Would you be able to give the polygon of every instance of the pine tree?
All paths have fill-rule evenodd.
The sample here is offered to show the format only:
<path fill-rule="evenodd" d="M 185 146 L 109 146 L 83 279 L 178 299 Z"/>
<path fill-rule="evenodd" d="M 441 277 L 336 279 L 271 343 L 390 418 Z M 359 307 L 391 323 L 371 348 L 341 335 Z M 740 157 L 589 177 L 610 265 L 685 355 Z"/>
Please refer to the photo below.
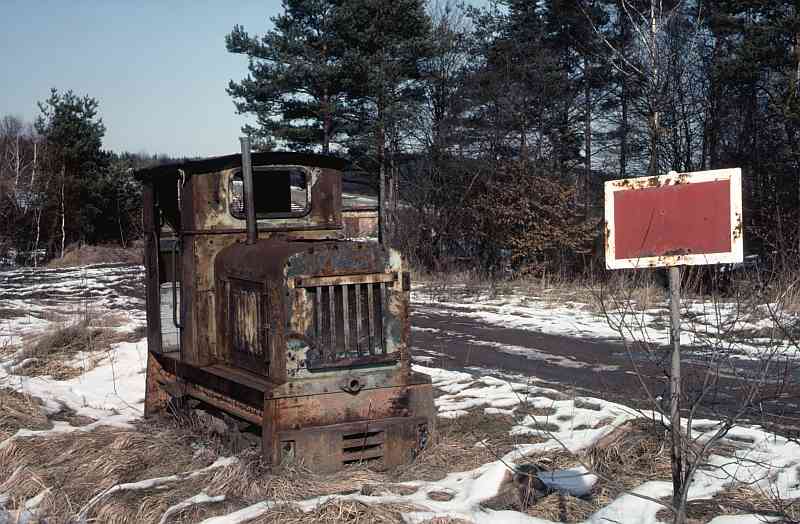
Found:
<path fill-rule="evenodd" d="M 312 150 L 320 147 L 323 153 L 328 153 L 337 136 L 345 132 L 347 107 L 344 95 L 342 51 L 334 29 L 334 2 L 330 0 L 283 0 L 283 13 L 273 18 L 274 29 L 261 36 L 250 36 L 241 25 L 236 25 L 226 37 L 227 51 L 248 56 L 250 74 L 239 82 L 230 81 L 227 91 L 234 98 L 237 111 L 242 114 L 254 114 L 257 119 L 258 127 L 245 126 L 244 132 L 259 140 L 261 149 L 272 147 L 278 142 L 293 150 Z"/>
<path fill-rule="evenodd" d="M 334 0 L 336 4 L 336 33 L 342 47 L 343 63 L 347 72 L 346 90 L 349 98 L 359 109 L 359 130 L 351 133 L 351 154 L 362 154 L 373 161 L 379 172 L 380 195 L 385 213 L 381 221 L 382 236 L 389 236 L 394 221 L 398 195 L 398 172 L 396 161 L 403 140 L 402 125 L 413 113 L 415 104 L 423 94 L 418 82 L 421 76 L 421 66 L 430 51 L 431 22 L 422 0 Z"/>
<path fill-rule="evenodd" d="M 94 180 L 105 167 L 107 155 L 101 150 L 105 127 L 98 115 L 99 101 L 86 95 L 82 97 L 70 91 L 60 93 L 54 88 L 46 101 L 38 103 L 41 113 L 35 124 L 36 131 L 45 138 L 51 177 L 57 184 L 49 189 L 58 193 L 52 200 L 59 201 L 59 222 L 53 226 L 60 231 L 60 253 L 62 257 L 68 240 L 84 240 L 86 231 L 92 226 L 96 215 L 92 206 L 81 205 L 85 200 Z M 72 212 L 78 215 L 67 220 L 67 214 Z"/>
<path fill-rule="evenodd" d="M 716 88 L 713 118 L 709 127 L 709 151 L 712 167 L 739 166 L 743 167 L 745 215 L 749 248 L 776 252 L 790 265 L 800 251 L 800 99 L 800 14 L 796 3 L 788 0 L 727 0 L 716 3 L 707 17 L 709 27 L 717 47 L 711 69 L 711 82 Z"/>

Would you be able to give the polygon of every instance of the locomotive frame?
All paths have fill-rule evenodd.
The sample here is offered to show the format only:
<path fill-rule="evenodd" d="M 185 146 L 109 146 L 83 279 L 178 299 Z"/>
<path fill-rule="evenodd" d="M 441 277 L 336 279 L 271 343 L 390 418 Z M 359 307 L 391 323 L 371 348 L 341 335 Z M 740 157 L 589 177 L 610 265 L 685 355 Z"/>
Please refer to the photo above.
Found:
<path fill-rule="evenodd" d="M 400 254 L 379 242 L 361 239 L 364 227 L 373 228 L 378 215 L 362 208 L 351 213 L 342 210 L 342 173 L 346 162 L 330 156 L 289 153 L 251 153 L 248 139 L 242 139 L 242 154 L 154 167 L 135 172 L 143 185 L 148 353 L 145 417 L 164 413 L 174 403 L 193 399 L 261 429 L 262 454 L 272 464 L 297 458 L 316 471 L 332 471 L 354 462 L 381 460 L 387 467 L 408 462 L 425 446 L 435 420 L 430 377 L 412 371 L 409 349 L 409 274 Z"/>

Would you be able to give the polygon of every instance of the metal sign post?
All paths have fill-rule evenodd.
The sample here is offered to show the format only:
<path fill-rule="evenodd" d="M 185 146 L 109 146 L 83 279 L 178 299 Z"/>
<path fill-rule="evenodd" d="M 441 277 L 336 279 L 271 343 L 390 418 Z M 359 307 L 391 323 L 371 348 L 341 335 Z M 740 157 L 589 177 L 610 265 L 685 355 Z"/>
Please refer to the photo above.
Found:
<path fill-rule="evenodd" d="M 670 420 L 672 439 L 672 470 L 674 497 L 681 491 L 683 466 L 680 418 L 681 396 L 680 307 L 681 266 L 726 263 L 741 263 L 743 259 L 743 236 L 741 190 L 741 170 L 737 168 L 689 173 L 671 173 L 665 176 L 636 178 L 605 182 L 605 260 L 608 269 L 669 267 L 671 338 L 672 353 L 670 379 Z"/>
<path fill-rule="evenodd" d="M 681 378 L 680 337 L 680 295 L 681 271 L 679 266 L 671 266 L 669 272 L 671 335 L 672 351 L 670 381 L 670 422 L 672 438 L 672 471 L 673 479 L 679 479 L 682 471 L 682 454 L 680 444 L 680 412 Z M 674 486 L 676 493 L 679 486 Z"/>

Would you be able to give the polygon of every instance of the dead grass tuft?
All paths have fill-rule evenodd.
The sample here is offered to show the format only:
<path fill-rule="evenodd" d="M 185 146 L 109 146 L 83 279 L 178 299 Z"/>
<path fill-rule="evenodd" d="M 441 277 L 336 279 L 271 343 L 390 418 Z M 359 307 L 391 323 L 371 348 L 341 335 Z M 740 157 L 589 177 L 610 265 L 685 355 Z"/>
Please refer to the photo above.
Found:
<path fill-rule="evenodd" d="M 11 436 L 20 429 L 42 430 L 51 428 L 51 424 L 42 408 L 42 404 L 40 400 L 9 388 L 1 388 L 0 393 L 0 442 Z"/>
<path fill-rule="evenodd" d="M 734 515 L 755 514 L 765 518 L 765 522 L 770 522 L 769 518 L 779 517 L 779 522 L 797 522 L 800 517 L 800 511 L 795 500 L 785 500 L 778 502 L 762 491 L 741 485 L 729 486 L 712 498 L 689 501 L 687 505 L 687 524 L 694 524 L 705 523 L 722 514 L 727 515 Z M 662 521 L 668 521 L 672 519 L 672 512 L 665 507 L 657 513 L 656 518 Z M 665 503 L 669 504 L 672 500 L 664 499 Z"/>
<path fill-rule="evenodd" d="M 361 494 L 369 496 L 380 496 L 388 493 L 396 495 L 407 496 L 416 493 L 419 489 L 418 487 L 404 484 L 364 484 L 361 489 Z"/>
<path fill-rule="evenodd" d="M 289 463 L 270 469 L 262 460 L 259 450 L 253 449 L 241 453 L 239 462 L 230 467 L 218 470 L 211 475 L 207 482 L 209 492 L 222 493 L 237 499 L 257 501 L 262 500 L 277 500 L 296 501 L 326 495 L 356 493 L 366 484 L 380 485 L 386 482 L 386 475 L 368 468 L 366 465 L 351 465 L 337 472 L 325 475 L 315 473 L 306 468 L 302 463 Z"/>
<path fill-rule="evenodd" d="M 27 345 L 17 352 L 11 362 L 11 368 L 15 374 L 30 376 L 50 376 L 57 380 L 67 380 L 78 376 L 94 368 L 105 356 L 113 344 L 129 340 L 130 334 L 118 332 L 112 329 L 92 327 L 92 321 L 88 319 L 66 325 L 28 341 Z"/>
<path fill-rule="evenodd" d="M 63 257 L 52 260 L 46 265 L 50 268 L 62 268 L 105 263 L 110 264 L 141 264 L 143 259 L 142 242 L 136 242 L 129 247 L 124 248 L 117 244 L 95 245 L 72 245 L 67 248 Z"/>
<path fill-rule="evenodd" d="M 640 485 L 646 480 L 671 479 L 670 450 L 666 433 L 667 429 L 660 423 L 643 419 L 637 419 L 624 425 L 612 435 L 620 435 L 615 439 L 611 439 L 589 450 L 586 457 L 594 470 L 601 476 L 617 480 L 623 489 L 628 490 Z M 616 492 L 623 491 L 616 488 Z"/>
<path fill-rule="evenodd" d="M 108 497 L 97 505 L 92 512 L 97 523 L 117 524 L 157 523 L 169 508 L 190 498 L 203 491 L 210 495 L 216 495 L 208 492 L 205 486 L 208 476 L 204 475 L 150 490 L 142 491 L 124 491 Z M 187 508 L 182 514 L 181 522 L 196 522 L 200 519 L 205 518 L 212 506 L 206 505 L 197 505 Z M 227 509 L 232 512 L 237 509 L 230 504 L 224 505 L 224 503 L 215 503 L 218 509 Z"/>
<path fill-rule="evenodd" d="M 271 509 L 265 514 L 251 522 L 255 524 L 263 524 L 279 522 L 285 524 L 314 524 L 318 523 L 329 524 L 398 524 L 405 522 L 402 517 L 403 512 L 421 511 L 419 507 L 408 504 L 392 504 L 370 505 L 359 501 L 351 500 L 334 499 L 326 502 L 308 512 L 303 511 L 296 507 L 289 505 L 279 506 Z"/>
<path fill-rule="evenodd" d="M 397 481 L 424 480 L 433 481 L 441 480 L 450 473 L 472 470 L 488 462 L 496 461 L 519 444 L 541 442 L 547 440 L 537 436 L 510 436 L 509 432 L 514 423 L 512 416 L 488 415 L 480 410 L 452 420 L 440 419 L 437 423 L 437 432 L 429 446 L 420 453 L 412 463 L 397 468 L 390 473 L 391 478 Z"/>
<path fill-rule="evenodd" d="M 592 448 L 577 455 L 566 451 L 550 452 L 528 457 L 530 462 L 538 464 L 549 470 L 561 470 L 586 464 L 601 477 L 588 496 L 580 498 L 561 493 L 551 493 L 524 508 L 516 484 L 510 483 L 496 497 L 484 503 L 485 507 L 497 510 L 507 509 L 524 512 L 531 516 L 558 522 L 581 522 L 624 492 L 640 485 L 648 480 L 669 479 L 671 474 L 669 448 L 665 444 L 663 427 L 646 420 L 635 420 L 623 426 Z"/>
<path fill-rule="evenodd" d="M 199 469 L 213 462 L 217 455 L 194 435 L 173 426 L 142 425 L 137 429 L 101 428 L 86 432 L 80 431 L 14 439 L 0 449 L 0 479 L 6 479 L 0 486 L 0 492 L 8 494 L 11 508 L 17 507 L 44 490 L 50 490 L 40 507 L 41 515 L 47 515 L 48 521 L 65 522 L 96 494 L 114 485 Z M 141 501 L 126 500 L 124 494 L 99 504 L 89 515 L 90 519 L 95 511 L 107 516 L 113 513 L 120 515 L 118 522 L 139 522 Z M 193 486 L 186 482 L 187 492 L 196 489 L 190 496 L 196 494 L 202 486 Z M 166 496 L 164 503 L 157 506 L 165 509 L 173 499 Z M 176 493 L 176 499 L 186 493 Z"/>
<path fill-rule="evenodd" d="M 580 522 L 587 519 L 591 515 L 612 501 L 604 492 L 594 494 L 591 498 L 579 498 L 561 493 L 554 493 L 538 501 L 535 506 L 530 507 L 524 512 L 530 515 L 552 521 L 559 522 Z"/>

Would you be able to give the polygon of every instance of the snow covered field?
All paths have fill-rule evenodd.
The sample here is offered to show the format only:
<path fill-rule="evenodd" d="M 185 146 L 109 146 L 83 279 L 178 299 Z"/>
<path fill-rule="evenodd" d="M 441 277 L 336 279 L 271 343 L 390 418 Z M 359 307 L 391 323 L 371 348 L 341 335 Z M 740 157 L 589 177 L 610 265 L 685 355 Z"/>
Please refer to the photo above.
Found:
<path fill-rule="evenodd" d="M 560 296 L 557 288 L 546 290 L 533 294 L 514 289 L 494 294 L 479 290 L 471 291 L 462 285 L 450 286 L 446 293 L 421 284 L 413 289 L 413 300 L 416 312 L 445 312 L 449 315 L 477 320 L 496 326 L 595 340 L 599 339 L 643 341 L 653 346 L 670 344 L 669 309 L 665 298 L 652 297 L 644 310 L 628 297 L 609 294 L 604 297 L 606 312 L 601 311 L 596 294 L 599 290 L 593 290 L 581 299 Z M 791 358 L 800 358 L 797 347 L 785 338 L 781 326 L 795 325 L 800 317 L 797 311 L 780 304 L 755 304 L 722 299 L 714 300 L 683 299 L 682 304 L 681 344 L 685 346 L 711 346 L 745 357 L 757 358 L 766 352 L 777 352 Z M 514 347 L 500 350 L 514 352 Z"/>
<path fill-rule="evenodd" d="M 0 275 L 0 388 L 8 387 L 43 399 L 46 412 L 55 414 L 65 408 L 96 421 L 80 427 L 54 420 L 51 430 L 22 429 L 0 443 L 0 451 L 19 439 L 73 433 L 75 438 L 101 427 L 128 427 L 142 416 L 146 341 L 116 343 L 90 371 L 66 380 L 18 375 L 10 365 L 16 350 L 36 335 L 83 318 L 89 311 L 118 318 L 112 329 L 131 334 L 144 325 L 142 268 L 126 266 L 96 266 L 63 270 L 15 271 Z M 479 523 L 535 523 L 552 522 L 517 511 L 491 509 L 485 504 L 508 486 L 515 465 L 530 463 L 530 456 L 585 450 L 633 418 L 654 416 L 597 398 L 572 397 L 560 391 L 539 386 L 535 381 L 507 381 L 473 372 L 452 371 L 416 365 L 416 369 L 431 376 L 439 394 L 435 402 L 442 420 L 453 420 L 479 413 L 512 419 L 511 436 L 537 437 L 470 471 L 453 471 L 440 481 L 413 480 L 402 483 L 414 489 L 412 493 L 359 492 L 334 497 L 371 504 L 408 503 L 418 508 L 402 514 L 406 522 L 420 523 L 447 518 Z M 729 453 L 711 456 L 708 467 L 698 472 L 691 489 L 691 499 L 708 499 L 740 482 L 767 496 L 785 499 L 800 498 L 800 444 L 754 426 L 732 428 L 725 440 Z M 416 292 L 417 307 L 448 307 L 459 315 L 479 317 L 487 322 L 544 332 L 594 338 L 616 336 L 601 317 L 580 304 L 553 305 L 540 298 L 476 297 L 459 302 L 433 302 Z M 586 522 L 654 523 L 663 506 L 652 500 L 671 496 L 671 484 L 663 480 L 648 480 L 629 492 L 617 496 L 587 518 Z M 553 489 L 577 496 L 590 496 L 598 477 L 582 464 L 541 473 L 540 478 Z M 231 509 L 204 522 L 223 524 L 243 522 L 260 517 L 285 501 L 275 499 L 240 507 L 228 500 Z M 170 484 L 189 475 L 202 476 L 210 470 L 204 469 L 156 479 L 140 478 L 137 483 L 107 490 L 97 496 L 112 498 L 118 494 Z M 189 506 L 223 503 L 224 494 L 199 491 L 163 516 L 164 523 Z M 717 524 L 764 522 L 763 517 L 740 515 L 733 517 L 717 516 L 710 522 Z M 291 503 L 308 512 L 331 500 L 329 495 Z M 696 434 L 711 435 L 716 430 L 715 421 L 699 420 L 692 425 Z M 39 503 L 34 496 L 24 505 L 23 516 L 33 521 Z M 236 457 L 222 457 L 206 468 L 230 468 L 236 463 Z M 12 515 L 2 509 L 7 500 L 0 492 L 0 523 Z M 665 332 L 653 327 L 653 337 L 663 337 Z M 433 497 L 442 491 L 450 497 Z"/>

